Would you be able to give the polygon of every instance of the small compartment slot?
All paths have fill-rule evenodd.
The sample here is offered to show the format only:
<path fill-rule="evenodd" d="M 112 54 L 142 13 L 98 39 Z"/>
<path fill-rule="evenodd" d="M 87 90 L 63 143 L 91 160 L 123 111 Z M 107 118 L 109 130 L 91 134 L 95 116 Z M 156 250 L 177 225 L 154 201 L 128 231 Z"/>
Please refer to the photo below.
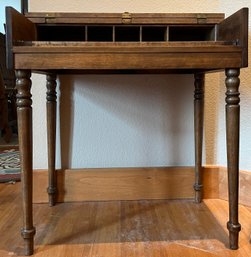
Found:
<path fill-rule="evenodd" d="M 140 40 L 140 27 L 138 26 L 116 26 L 115 29 L 115 41 L 122 42 L 139 42 Z"/>
<path fill-rule="evenodd" d="M 87 34 L 88 38 L 87 41 L 105 42 L 109 42 L 113 41 L 113 26 L 88 26 L 87 29 L 88 30 Z"/>
<path fill-rule="evenodd" d="M 169 41 L 214 41 L 215 39 L 215 27 L 213 26 L 170 26 L 169 29 Z"/>
<path fill-rule="evenodd" d="M 83 26 L 74 26 L 54 25 L 43 25 L 37 27 L 38 40 L 41 41 L 85 41 L 85 27 Z"/>
<path fill-rule="evenodd" d="M 167 39 L 167 27 L 165 26 L 143 26 L 142 29 L 142 41 L 166 41 Z"/>

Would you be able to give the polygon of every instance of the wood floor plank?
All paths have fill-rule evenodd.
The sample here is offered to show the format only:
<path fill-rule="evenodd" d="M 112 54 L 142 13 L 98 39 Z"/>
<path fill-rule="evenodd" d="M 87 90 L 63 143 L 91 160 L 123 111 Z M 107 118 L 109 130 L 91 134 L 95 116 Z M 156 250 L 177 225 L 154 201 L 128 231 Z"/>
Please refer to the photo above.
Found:
<path fill-rule="evenodd" d="M 240 236 L 240 248 L 234 252 L 226 248 L 228 241 L 228 233 L 226 229 L 226 222 L 228 218 L 228 204 L 225 200 L 208 199 L 199 205 L 190 200 L 155 200 L 88 202 L 67 203 L 59 204 L 52 208 L 44 204 L 34 204 L 34 221 L 37 231 L 35 239 L 35 252 L 34 257 L 175 257 L 179 256 L 194 257 L 251 257 L 250 235 L 251 231 L 251 212 L 244 206 L 239 206 L 242 229 Z M 0 184 L 0 257 L 22 256 L 23 242 L 19 232 L 22 222 L 20 194 L 20 182 L 15 185 Z"/>

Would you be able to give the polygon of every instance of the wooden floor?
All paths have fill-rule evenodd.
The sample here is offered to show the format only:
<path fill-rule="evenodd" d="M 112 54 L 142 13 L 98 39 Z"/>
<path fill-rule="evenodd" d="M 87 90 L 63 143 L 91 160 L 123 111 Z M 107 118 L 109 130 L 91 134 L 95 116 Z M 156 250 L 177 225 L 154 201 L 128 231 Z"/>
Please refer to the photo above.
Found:
<path fill-rule="evenodd" d="M 141 201 L 122 201 L 100 202 L 66 203 L 51 208 L 44 204 L 34 204 L 34 222 L 37 228 L 35 252 L 34 256 L 39 257 L 135 257 L 210 257 L 217 256 L 246 257 L 251 256 L 251 244 L 249 243 L 251 231 L 251 210 L 240 205 L 240 221 L 242 225 L 242 230 L 240 234 L 240 249 L 236 251 L 227 250 L 228 236 L 225 223 L 228 219 L 228 205 L 226 201 L 220 200 L 206 200 L 199 205 L 187 200 L 158 200 L 150 201 L 143 200 Z M 0 257 L 15 256 L 22 256 L 22 240 L 20 236 L 20 230 L 22 219 L 20 201 L 20 183 L 13 185 L 0 184 Z"/>

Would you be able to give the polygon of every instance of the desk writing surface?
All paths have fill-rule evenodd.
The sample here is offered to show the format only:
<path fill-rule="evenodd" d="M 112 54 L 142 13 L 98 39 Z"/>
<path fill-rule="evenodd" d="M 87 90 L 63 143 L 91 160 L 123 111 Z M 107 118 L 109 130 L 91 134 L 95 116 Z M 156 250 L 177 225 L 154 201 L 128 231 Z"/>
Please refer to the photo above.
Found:
<path fill-rule="evenodd" d="M 15 55 L 15 62 L 16 68 L 41 69 L 81 70 L 100 69 L 123 70 L 134 69 L 141 70 L 158 69 L 162 70 L 175 69 L 188 69 L 188 71 L 192 69 L 221 69 L 227 66 L 232 67 L 237 67 L 241 66 L 242 59 L 241 57 L 242 51 L 240 47 L 226 44 L 225 42 L 208 42 L 178 43 L 174 42 L 156 43 L 128 43 L 125 45 L 122 43 L 97 43 L 49 42 L 31 42 L 31 46 L 17 46 L 12 49 Z"/>

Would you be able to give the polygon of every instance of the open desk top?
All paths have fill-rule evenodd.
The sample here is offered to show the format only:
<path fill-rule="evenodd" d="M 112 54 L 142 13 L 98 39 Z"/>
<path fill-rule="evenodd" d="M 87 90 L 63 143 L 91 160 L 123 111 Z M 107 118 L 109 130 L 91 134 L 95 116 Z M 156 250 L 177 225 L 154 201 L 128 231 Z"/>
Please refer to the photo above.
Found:
<path fill-rule="evenodd" d="M 55 70 L 59 73 L 89 73 L 93 72 L 98 73 L 130 73 L 137 72 L 144 73 L 167 72 L 190 73 L 196 70 L 208 71 L 229 68 L 247 67 L 248 14 L 248 9 L 244 8 L 224 20 L 224 14 L 214 13 L 193 14 L 127 13 L 28 13 L 24 16 L 12 8 L 7 6 L 6 13 L 7 21 L 6 23 L 8 67 L 18 69 L 30 69 L 34 71 Z"/>

